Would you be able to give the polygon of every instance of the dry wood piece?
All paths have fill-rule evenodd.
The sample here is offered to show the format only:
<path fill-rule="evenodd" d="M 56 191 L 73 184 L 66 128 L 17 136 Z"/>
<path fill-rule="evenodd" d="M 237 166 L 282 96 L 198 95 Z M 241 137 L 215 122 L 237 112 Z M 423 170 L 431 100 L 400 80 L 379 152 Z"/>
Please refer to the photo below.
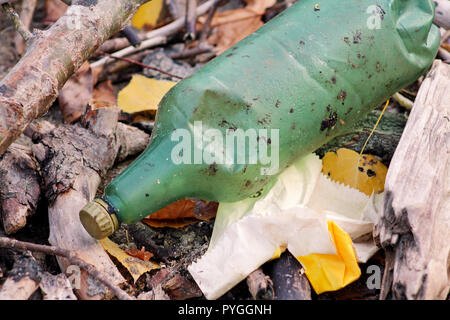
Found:
<path fill-rule="evenodd" d="M 15 233 L 26 225 L 27 217 L 31 215 L 35 212 L 40 196 L 40 179 L 36 162 L 32 157 L 31 150 L 25 147 L 16 144 L 12 144 L 4 154 L 0 156 L 0 214 L 5 232 L 9 234 Z"/>
<path fill-rule="evenodd" d="M 385 184 L 384 210 L 375 230 L 376 239 L 386 251 L 386 265 L 380 298 L 407 299 L 445 299 L 449 293 L 450 221 L 450 95 L 450 66 L 436 60 L 434 65 L 421 86 L 404 132 L 390 165 Z"/>
<path fill-rule="evenodd" d="M 39 265 L 30 253 L 25 253 L 17 256 L 12 270 L 9 273 L 7 278 L 0 291 L 0 300 L 26 300 L 36 291 L 39 286 L 41 269 Z"/>
<path fill-rule="evenodd" d="M 192 280 L 188 279 L 180 274 L 178 273 L 163 283 L 162 288 L 168 295 L 172 300 L 183 300 L 197 297 L 201 297 L 203 294 L 197 284 Z"/>
<path fill-rule="evenodd" d="M 135 127 L 130 126 L 122 123 L 117 123 L 116 134 L 117 140 L 119 143 L 119 149 L 116 158 L 116 162 L 120 162 L 124 160 L 128 157 L 138 154 L 144 150 L 148 145 L 150 140 L 150 136 L 145 133 L 141 130 Z"/>
<path fill-rule="evenodd" d="M 173 300 L 182 300 L 201 296 L 203 295 L 200 289 L 194 281 L 189 276 L 185 276 L 181 270 L 183 264 L 177 264 L 171 267 L 160 269 L 155 275 L 147 277 L 147 283 L 152 289 L 154 300 L 166 300 L 166 296 Z"/>
<path fill-rule="evenodd" d="M 246 281 L 250 292 L 254 300 L 270 300 L 274 299 L 274 292 L 273 283 L 271 279 L 266 275 L 264 273 L 260 267 L 248 275 Z"/>
<path fill-rule="evenodd" d="M 19 136 L 29 123 L 46 112 L 58 95 L 59 91 L 72 74 L 91 56 L 102 43 L 125 26 L 131 16 L 145 0 L 102 0 L 92 1 L 76 0 L 68 9 L 65 14 L 48 30 L 35 33 L 30 41 L 26 54 L 19 62 L 0 82 L 0 154 L 4 153 L 9 145 Z"/>
<path fill-rule="evenodd" d="M 46 197 L 49 201 L 49 213 L 50 235 L 49 241 L 52 245 L 73 251 L 79 258 L 93 265 L 101 272 L 109 276 L 112 282 L 118 284 L 125 281 L 99 243 L 86 232 L 79 220 L 79 211 L 87 203 L 93 199 L 100 182 L 100 178 L 114 163 L 118 157 L 122 159 L 133 153 L 142 151 L 148 143 L 148 136 L 142 131 L 118 124 L 119 109 L 114 107 L 106 107 L 87 111 L 81 122 L 74 125 L 64 125 L 51 130 L 49 125 L 35 125 L 26 133 L 31 134 L 36 143 L 32 148 L 36 158 L 40 162 Z M 78 293 L 82 299 L 103 298 L 106 293 L 104 287 L 90 278 L 85 272 L 81 274 L 81 288 Z M 59 258 L 59 263 L 63 271 L 71 264 L 66 258 Z M 39 128 L 45 128 L 44 132 L 39 132 Z"/>
<path fill-rule="evenodd" d="M 308 280 L 305 275 L 301 271 L 302 267 L 298 260 L 288 252 L 284 252 L 279 259 L 275 260 L 273 263 L 272 271 L 270 275 L 272 280 L 273 280 L 275 292 L 275 300 L 311 300 L 311 288 Z"/>

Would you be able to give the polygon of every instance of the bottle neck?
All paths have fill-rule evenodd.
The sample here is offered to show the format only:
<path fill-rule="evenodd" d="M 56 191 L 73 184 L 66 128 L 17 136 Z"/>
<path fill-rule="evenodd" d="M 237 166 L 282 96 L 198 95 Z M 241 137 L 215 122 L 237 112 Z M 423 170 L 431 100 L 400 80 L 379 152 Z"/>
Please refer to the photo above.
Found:
<path fill-rule="evenodd" d="M 186 174 L 189 170 L 188 166 L 178 165 L 173 162 L 171 156 L 174 145 L 169 136 L 161 137 L 155 136 L 148 147 L 141 156 L 137 159 L 107 186 L 102 199 L 110 205 L 110 210 L 114 211 L 120 223 L 132 223 L 140 220 L 173 202 L 185 197 L 186 190 L 190 190 L 186 187 Z"/>

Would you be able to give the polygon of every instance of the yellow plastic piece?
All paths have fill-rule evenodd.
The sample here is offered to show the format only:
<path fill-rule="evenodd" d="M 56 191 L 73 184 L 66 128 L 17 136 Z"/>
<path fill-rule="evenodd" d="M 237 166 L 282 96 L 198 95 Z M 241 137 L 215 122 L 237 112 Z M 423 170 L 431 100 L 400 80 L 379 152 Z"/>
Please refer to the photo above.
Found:
<path fill-rule="evenodd" d="M 328 221 L 328 229 L 331 235 L 337 251 L 337 255 L 325 254 L 312 254 L 305 256 L 301 256 L 297 257 L 305 269 L 305 273 L 311 284 L 315 292 L 318 294 L 328 291 L 336 291 L 346 286 L 360 277 L 361 273 L 358 265 L 355 251 L 350 236 L 332 221 Z"/>

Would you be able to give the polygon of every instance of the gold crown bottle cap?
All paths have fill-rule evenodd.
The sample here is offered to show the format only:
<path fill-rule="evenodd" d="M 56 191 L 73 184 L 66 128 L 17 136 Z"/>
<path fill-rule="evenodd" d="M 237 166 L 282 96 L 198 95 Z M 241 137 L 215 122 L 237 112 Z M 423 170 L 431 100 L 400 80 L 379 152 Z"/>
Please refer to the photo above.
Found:
<path fill-rule="evenodd" d="M 104 238 L 112 234 L 117 230 L 119 225 L 116 215 L 108 212 L 106 203 L 100 199 L 95 199 L 86 205 L 80 212 L 80 220 L 82 224 L 88 233 L 94 238 L 99 240 Z"/>

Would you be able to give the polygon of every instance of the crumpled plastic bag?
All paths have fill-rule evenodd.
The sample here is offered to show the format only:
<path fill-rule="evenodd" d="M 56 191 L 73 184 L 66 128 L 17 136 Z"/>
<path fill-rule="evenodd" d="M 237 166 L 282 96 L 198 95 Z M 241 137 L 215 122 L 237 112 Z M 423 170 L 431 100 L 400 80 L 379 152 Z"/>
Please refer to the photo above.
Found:
<path fill-rule="evenodd" d="M 321 173 L 322 163 L 316 155 L 312 154 L 298 160 L 280 174 L 272 188 L 264 195 L 232 203 L 220 203 L 210 244 L 206 253 L 197 261 L 190 265 L 188 269 L 207 299 L 216 299 L 247 277 L 253 271 L 279 253 L 281 247 L 286 247 L 302 264 L 305 269 L 305 273 L 316 293 L 338 290 L 360 277 L 358 262 L 366 262 L 378 249 L 372 241 L 358 242 L 371 233 L 382 202 L 382 193 L 369 197 L 355 189 L 333 182 Z"/>

